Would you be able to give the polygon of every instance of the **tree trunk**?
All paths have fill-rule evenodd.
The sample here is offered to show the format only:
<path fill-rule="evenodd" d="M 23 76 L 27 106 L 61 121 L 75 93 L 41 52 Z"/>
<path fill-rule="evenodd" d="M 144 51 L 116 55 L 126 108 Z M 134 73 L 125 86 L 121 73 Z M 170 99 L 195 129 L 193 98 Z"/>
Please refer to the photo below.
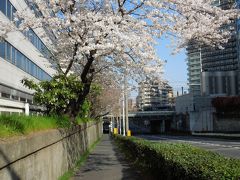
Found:
<path fill-rule="evenodd" d="M 76 118 L 79 114 L 81 110 L 81 107 L 85 101 L 88 94 L 89 94 L 92 82 L 93 77 L 92 73 L 89 78 L 89 76 L 91 67 L 94 60 L 93 54 L 94 56 L 95 51 L 92 51 L 89 56 L 86 64 L 84 67 L 83 71 L 81 75 L 81 79 L 83 84 L 83 89 L 79 94 L 77 101 L 73 101 L 69 103 L 66 114 L 67 114 L 70 119 L 70 121 L 74 124 L 76 124 Z"/>

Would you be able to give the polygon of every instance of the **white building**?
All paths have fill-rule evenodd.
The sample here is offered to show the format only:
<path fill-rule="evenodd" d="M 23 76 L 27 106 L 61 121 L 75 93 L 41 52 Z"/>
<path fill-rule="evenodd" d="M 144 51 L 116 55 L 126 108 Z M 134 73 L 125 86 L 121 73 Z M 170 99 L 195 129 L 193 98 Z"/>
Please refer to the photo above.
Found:
<path fill-rule="evenodd" d="M 25 109 L 26 103 L 32 104 L 33 100 L 32 91 L 22 85 L 21 80 L 24 78 L 28 78 L 33 79 L 37 82 L 43 80 L 49 80 L 55 72 L 51 67 L 51 65 L 47 59 L 50 53 L 46 46 L 46 40 L 39 38 L 45 33 L 46 33 L 44 29 L 29 29 L 28 33 L 23 33 L 19 31 L 14 32 L 10 32 L 7 37 L 4 41 L 0 42 L 0 112 L 11 112 L 24 113 Z M 11 23 L 14 18 L 14 13 L 18 10 L 28 9 L 29 11 L 26 12 L 30 13 L 35 12 L 35 16 L 40 16 L 41 12 L 37 11 L 36 7 L 32 7 L 28 6 L 24 0 L 0 0 L 0 20 L 2 21 Z M 16 27 L 19 24 L 15 23 Z"/>
<path fill-rule="evenodd" d="M 137 106 L 139 110 L 146 111 L 152 111 L 168 109 L 173 106 L 173 92 L 172 87 L 171 87 L 166 83 L 162 84 L 158 83 L 160 82 L 149 80 L 146 81 L 139 84 L 139 90 L 137 98 Z"/>
<path fill-rule="evenodd" d="M 192 94 L 184 94 L 186 95 L 178 96 L 176 99 L 176 115 L 174 125 L 174 129 L 183 131 L 196 132 L 210 132 L 214 130 L 214 115 L 215 109 L 212 107 L 211 102 L 211 97 L 198 96 L 198 97 Z"/>

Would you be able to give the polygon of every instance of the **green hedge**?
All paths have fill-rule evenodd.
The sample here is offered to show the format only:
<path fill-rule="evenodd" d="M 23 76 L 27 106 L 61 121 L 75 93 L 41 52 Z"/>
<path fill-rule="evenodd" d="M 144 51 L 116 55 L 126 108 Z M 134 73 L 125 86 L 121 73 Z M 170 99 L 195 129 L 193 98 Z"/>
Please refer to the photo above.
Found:
<path fill-rule="evenodd" d="M 114 136 L 114 138 L 121 148 L 131 160 L 135 161 L 136 165 L 152 174 L 157 179 L 217 179 L 215 180 L 224 179 L 240 179 L 240 160 L 233 159 L 227 158 L 215 153 L 208 151 L 186 144 L 175 143 L 157 142 L 152 142 L 137 138 L 131 137 L 125 137 L 117 135 L 119 136 Z"/>

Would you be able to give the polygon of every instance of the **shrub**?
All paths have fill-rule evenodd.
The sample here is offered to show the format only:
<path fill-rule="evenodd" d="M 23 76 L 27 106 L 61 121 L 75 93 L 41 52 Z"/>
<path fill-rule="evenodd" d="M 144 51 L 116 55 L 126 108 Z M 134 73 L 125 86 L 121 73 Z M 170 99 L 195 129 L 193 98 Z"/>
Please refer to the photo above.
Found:
<path fill-rule="evenodd" d="M 134 161 L 137 166 L 151 173 L 157 179 L 199 179 L 240 179 L 240 161 L 238 160 L 224 157 L 218 154 L 195 147 L 188 144 L 173 143 L 159 142 L 152 142 L 137 138 L 131 137 L 130 138 L 119 136 L 114 136 L 114 138 L 129 158 Z"/>

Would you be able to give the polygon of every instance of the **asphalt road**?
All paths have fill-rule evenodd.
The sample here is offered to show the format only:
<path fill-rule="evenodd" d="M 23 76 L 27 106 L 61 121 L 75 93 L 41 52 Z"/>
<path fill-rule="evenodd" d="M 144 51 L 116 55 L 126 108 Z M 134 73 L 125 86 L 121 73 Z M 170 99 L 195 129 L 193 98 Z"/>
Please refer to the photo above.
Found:
<path fill-rule="evenodd" d="M 195 146 L 219 153 L 227 157 L 230 157 L 240 159 L 240 141 L 238 140 L 231 140 L 212 138 L 203 137 L 185 136 L 175 136 L 157 135 L 138 135 L 138 137 L 139 137 L 156 142 L 161 141 L 173 142 L 182 143 L 188 143 Z"/>

